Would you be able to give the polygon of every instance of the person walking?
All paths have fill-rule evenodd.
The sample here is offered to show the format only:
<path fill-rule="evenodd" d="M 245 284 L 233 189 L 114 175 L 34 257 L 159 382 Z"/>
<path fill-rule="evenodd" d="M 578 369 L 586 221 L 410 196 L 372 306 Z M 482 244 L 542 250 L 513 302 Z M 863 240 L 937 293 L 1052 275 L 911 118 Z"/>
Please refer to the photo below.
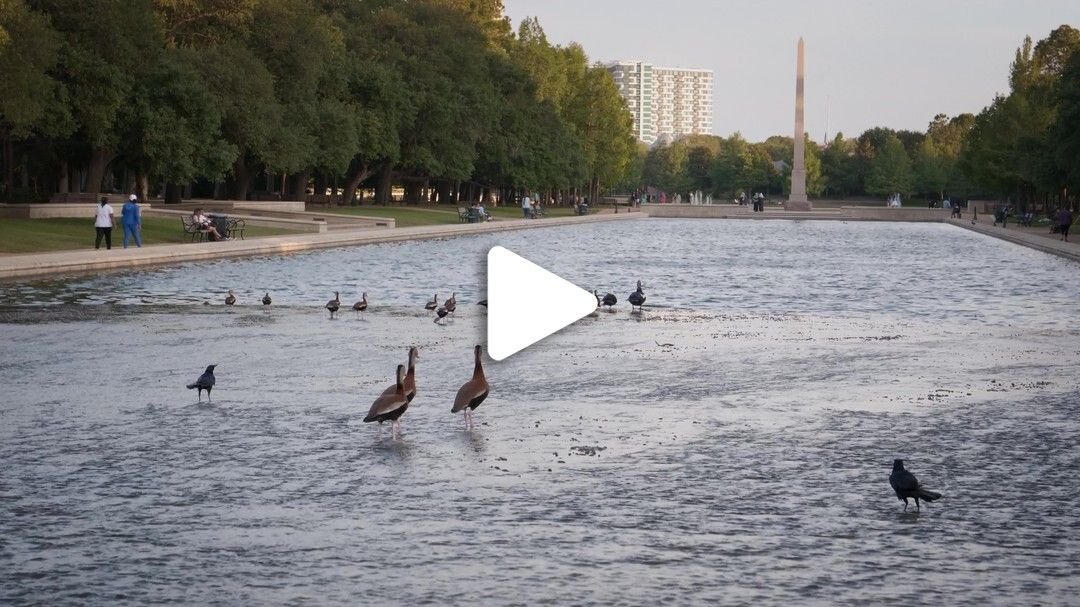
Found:
<path fill-rule="evenodd" d="M 115 221 L 113 208 L 108 203 L 107 197 L 101 197 L 99 209 L 97 210 L 95 222 L 96 235 L 95 244 L 95 249 L 99 249 L 103 238 L 105 241 L 107 250 L 111 250 L 111 234 Z"/>
<path fill-rule="evenodd" d="M 1056 214 L 1055 218 L 1062 236 L 1060 240 L 1067 241 L 1067 236 L 1073 220 L 1072 211 L 1065 207 L 1062 207 Z"/>
<path fill-rule="evenodd" d="M 141 217 L 139 205 L 137 203 L 137 196 L 132 194 L 122 208 L 121 219 L 121 223 L 123 230 L 123 248 L 128 248 L 129 236 L 134 240 L 136 247 L 141 248 Z"/>
<path fill-rule="evenodd" d="M 524 218 L 529 219 L 532 215 L 532 205 L 530 197 L 526 194 L 522 196 L 521 203 Z"/>

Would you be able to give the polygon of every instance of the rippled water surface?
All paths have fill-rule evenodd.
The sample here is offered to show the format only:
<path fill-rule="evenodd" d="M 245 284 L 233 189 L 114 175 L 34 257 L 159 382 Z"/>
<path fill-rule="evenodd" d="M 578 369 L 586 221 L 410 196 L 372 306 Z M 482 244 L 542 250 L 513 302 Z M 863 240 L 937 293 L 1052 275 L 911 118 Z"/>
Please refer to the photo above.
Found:
<path fill-rule="evenodd" d="M 1080 461 L 1080 265 L 944 225 L 815 222 L 638 220 L 197 264 L 174 268 L 1 285 L 0 308 L 5 386 L 0 416 L 0 604 L 551 604 L 822 603 L 1069 604 L 1080 591 L 1080 502 L 1075 487 Z M 477 411 L 478 429 L 468 432 L 449 410 L 456 390 L 471 374 L 471 347 L 483 337 L 483 255 L 501 243 L 589 288 L 616 292 L 620 303 L 501 363 L 486 361 L 493 394 Z M 395 441 L 359 421 L 412 344 L 419 345 L 418 395 L 405 418 L 405 437 Z M 886 480 L 896 456 L 944 498 L 914 513 L 897 501 Z M 364 290 L 373 306 L 361 319 L 348 313 L 331 322 L 320 307 L 336 289 L 347 305 Z M 455 321 L 437 327 L 421 305 L 454 289 L 461 303 Z M 209 362 L 220 366 L 212 405 L 184 389 Z M 637 278 L 646 283 L 647 307 L 633 315 L 624 301 Z M 241 304 L 228 310 L 220 302 L 231 287 Z M 255 302 L 267 290 L 276 302 L 268 311 Z"/>

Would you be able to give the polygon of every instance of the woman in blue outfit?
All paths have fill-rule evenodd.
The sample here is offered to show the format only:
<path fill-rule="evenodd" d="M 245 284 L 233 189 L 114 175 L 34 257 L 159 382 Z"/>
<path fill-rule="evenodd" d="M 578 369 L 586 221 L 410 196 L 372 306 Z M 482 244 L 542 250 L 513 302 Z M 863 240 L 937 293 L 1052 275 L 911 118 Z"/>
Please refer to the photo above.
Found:
<path fill-rule="evenodd" d="M 129 240 L 129 234 L 134 240 L 136 246 L 141 248 L 141 239 L 140 235 L 141 227 L 141 217 L 136 195 L 132 194 L 122 208 L 122 213 L 121 222 L 123 229 L 123 247 L 127 249 Z"/>

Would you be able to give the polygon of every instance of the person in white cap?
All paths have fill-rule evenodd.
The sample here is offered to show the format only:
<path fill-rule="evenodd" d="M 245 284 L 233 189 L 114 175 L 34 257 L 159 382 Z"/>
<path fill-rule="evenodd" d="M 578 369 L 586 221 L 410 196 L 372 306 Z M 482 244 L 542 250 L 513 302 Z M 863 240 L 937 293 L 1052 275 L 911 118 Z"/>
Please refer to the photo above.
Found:
<path fill-rule="evenodd" d="M 123 232 L 123 247 L 128 248 L 129 236 L 133 238 L 136 246 L 141 248 L 141 217 L 136 194 L 131 194 L 127 202 L 122 206 L 121 221 Z"/>

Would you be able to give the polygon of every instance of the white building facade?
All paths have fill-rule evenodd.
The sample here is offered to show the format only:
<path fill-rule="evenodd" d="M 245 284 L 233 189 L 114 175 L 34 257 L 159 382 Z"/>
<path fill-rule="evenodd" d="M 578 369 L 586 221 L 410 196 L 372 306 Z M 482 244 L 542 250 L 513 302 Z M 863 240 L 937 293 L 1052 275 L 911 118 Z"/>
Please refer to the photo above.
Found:
<path fill-rule="evenodd" d="M 712 134 L 713 72 L 708 70 L 657 67 L 645 62 L 619 61 L 607 65 L 633 116 L 636 137 L 641 141 L 650 144 L 660 139 L 671 140 L 688 134 Z"/>

